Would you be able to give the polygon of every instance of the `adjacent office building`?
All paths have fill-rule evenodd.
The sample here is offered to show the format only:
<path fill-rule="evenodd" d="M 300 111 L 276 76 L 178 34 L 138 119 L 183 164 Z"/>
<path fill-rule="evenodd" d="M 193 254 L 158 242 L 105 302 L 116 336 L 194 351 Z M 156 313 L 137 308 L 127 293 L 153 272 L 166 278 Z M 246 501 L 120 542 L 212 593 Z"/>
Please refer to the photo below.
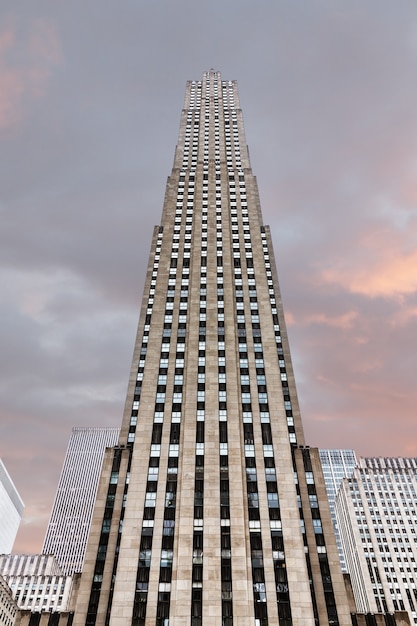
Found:
<path fill-rule="evenodd" d="M 77 586 L 77 579 L 72 576 L 64 576 L 53 555 L 42 555 L 24 554 L 16 555 L 10 554 L 8 555 L 0 555 L 0 573 L 7 584 L 15 602 L 19 609 L 36 613 L 45 612 L 60 612 L 68 610 L 73 591 Z"/>
<path fill-rule="evenodd" d="M 119 442 L 105 457 L 74 619 L 74 625 L 193 626 L 208 625 L 279 626 L 347 625 L 351 622 L 318 452 L 305 446 L 270 232 L 262 219 L 256 180 L 251 170 L 236 82 L 225 80 L 212 69 L 199 80 L 188 82 L 172 172 L 168 179 L 161 222 L 154 230 L 127 397 Z"/>
<path fill-rule="evenodd" d="M 117 442 L 120 428 L 90 427 L 74 427 L 72 431 L 63 466 L 42 550 L 43 554 L 54 554 L 63 575 L 70 575 L 77 572 L 81 572 L 102 465 L 104 455 L 106 447 L 113 447 Z"/>
<path fill-rule="evenodd" d="M 341 540 L 335 510 L 335 499 L 342 480 L 351 476 L 357 464 L 356 456 L 354 450 L 346 450 L 330 449 L 328 450 L 319 450 L 320 458 L 322 466 L 333 526 L 335 534 L 342 571 L 347 572 L 346 564 L 343 552 Z"/>
<path fill-rule="evenodd" d="M 361 458 L 351 478 L 343 480 L 336 499 L 335 508 L 347 569 L 350 575 L 356 603 L 359 611 L 368 612 L 405 610 L 409 614 L 411 623 L 417 624 L 417 459 L 395 458 Z"/>
<path fill-rule="evenodd" d="M 24 504 L 12 480 L 3 463 L 0 458 L 0 554 L 5 553 L 10 553 L 12 549 L 19 527 L 24 508 Z"/>

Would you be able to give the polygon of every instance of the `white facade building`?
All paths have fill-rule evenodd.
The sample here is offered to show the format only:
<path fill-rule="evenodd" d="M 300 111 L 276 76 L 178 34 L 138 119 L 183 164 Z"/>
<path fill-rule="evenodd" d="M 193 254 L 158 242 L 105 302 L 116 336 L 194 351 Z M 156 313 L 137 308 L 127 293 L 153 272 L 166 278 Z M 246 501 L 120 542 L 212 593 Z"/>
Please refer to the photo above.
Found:
<path fill-rule="evenodd" d="M 29 610 L 33 612 L 67 611 L 69 606 L 74 582 L 74 576 L 67 576 L 63 575 L 53 555 L 24 555 L 0 555 L 0 574 L 9 587 L 15 601 L 20 610 Z"/>
<path fill-rule="evenodd" d="M 341 481 L 345 478 L 350 478 L 357 463 L 356 456 L 354 450 L 332 449 L 326 450 L 319 450 L 320 458 L 322 466 L 333 526 L 334 528 L 341 566 L 343 572 L 347 572 L 335 510 L 335 500 Z"/>
<path fill-rule="evenodd" d="M 3 463 L 0 458 L 0 553 L 10 553 L 12 549 L 20 523 L 24 508 L 24 504 L 12 480 Z"/>
<path fill-rule="evenodd" d="M 73 428 L 56 494 L 54 503 L 42 550 L 43 554 L 54 554 L 63 574 L 68 575 L 81 571 L 92 517 L 105 449 L 116 445 L 119 434 L 119 428 L 89 427 L 78 427 Z"/>
<path fill-rule="evenodd" d="M 391 612 L 405 610 L 409 613 L 411 623 L 417 624 L 417 459 L 395 458 L 361 458 L 352 478 L 343 480 L 336 500 L 335 509 L 348 571 L 350 575 L 355 599 L 359 612 Z"/>
<path fill-rule="evenodd" d="M 0 574 L 0 626 L 13 626 L 15 622 L 18 609 L 17 605 L 12 595 L 11 591 L 9 587 Z"/>

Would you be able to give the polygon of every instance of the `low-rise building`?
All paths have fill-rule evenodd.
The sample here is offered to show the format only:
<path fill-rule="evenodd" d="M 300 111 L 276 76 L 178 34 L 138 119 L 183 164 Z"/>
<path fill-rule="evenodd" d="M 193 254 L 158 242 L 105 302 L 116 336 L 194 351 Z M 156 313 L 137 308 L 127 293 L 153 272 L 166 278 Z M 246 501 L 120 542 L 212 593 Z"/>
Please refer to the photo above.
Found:
<path fill-rule="evenodd" d="M 9 587 L 19 609 L 34 612 L 48 611 L 59 612 L 68 610 L 73 590 L 75 577 L 63 575 L 53 555 L 0 555 L 0 573 Z"/>
<path fill-rule="evenodd" d="M 417 463 L 415 458 L 365 458 L 360 460 L 350 479 L 344 479 L 336 499 L 335 509 L 344 553 L 358 611 L 366 613 L 405 611 L 409 614 L 411 623 L 417 624 Z"/>
<path fill-rule="evenodd" d="M 18 608 L 17 604 L 14 599 L 11 591 L 4 579 L 0 575 L 0 626 L 14 626 L 16 619 Z"/>

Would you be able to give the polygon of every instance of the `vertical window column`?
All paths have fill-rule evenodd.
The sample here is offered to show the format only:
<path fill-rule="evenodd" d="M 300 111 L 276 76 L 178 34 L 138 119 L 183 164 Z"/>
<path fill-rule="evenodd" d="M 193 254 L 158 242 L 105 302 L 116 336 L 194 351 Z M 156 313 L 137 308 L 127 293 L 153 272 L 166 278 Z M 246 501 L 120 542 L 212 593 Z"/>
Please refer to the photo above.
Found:
<path fill-rule="evenodd" d="M 244 439 L 244 445 L 246 472 L 247 501 L 251 552 L 252 580 L 253 589 L 255 618 L 261 626 L 267 626 L 268 619 L 266 599 L 265 578 L 259 508 L 259 499 L 252 418 L 252 403 L 250 389 L 250 383 L 248 357 L 246 338 L 246 329 L 244 309 L 243 288 L 241 269 L 235 267 L 235 292 L 240 364 L 240 384 Z"/>
<path fill-rule="evenodd" d="M 330 570 L 321 519 L 320 512 L 310 454 L 308 449 L 303 449 L 302 452 L 304 468 L 310 505 L 311 514 L 316 541 L 324 594 L 329 623 L 337 625 L 339 623 Z"/>
<path fill-rule="evenodd" d="M 222 626 L 233 626 L 232 584 L 230 518 L 229 470 L 228 451 L 227 402 L 225 335 L 224 303 L 222 227 L 221 191 L 220 174 L 216 172 L 216 223 L 217 255 L 217 316 L 218 362 L 218 400 L 219 422 L 219 455 L 220 477 L 220 506 L 221 570 L 222 616 Z"/>
<path fill-rule="evenodd" d="M 151 282 L 148 298 L 146 315 L 140 354 L 136 384 L 132 406 L 128 438 L 128 446 L 133 447 L 135 437 L 142 385 L 145 362 L 151 322 L 156 282 L 159 264 L 163 233 L 159 232 L 157 239 L 154 260 Z"/>
<path fill-rule="evenodd" d="M 167 473 L 166 477 L 163 525 L 160 560 L 157 612 L 157 626 L 163 626 L 169 621 L 175 528 L 178 467 L 178 459 L 179 455 L 183 394 L 184 370 L 184 358 L 186 337 L 189 285 L 189 272 L 194 196 L 194 174 L 190 173 L 188 181 L 187 201 L 185 219 L 183 260 L 181 271 L 181 286 L 178 316 L 174 379 L 171 408 L 171 417 Z M 177 271 L 177 256 L 173 250 L 171 260 L 171 268 L 175 268 L 175 275 Z M 181 226 L 182 222 L 182 213 L 177 206 L 176 223 Z M 172 322 L 172 314 L 170 319 L 165 319 L 166 323 L 170 323 L 168 328 L 164 328 L 164 333 L 169 330 L 171 336 Z M 173 309 L 174 302 L 173 298 L 170 309 Z M 179 240 L 179 232 L 176 236 Z"/>
<path fill-rule="evenodd" d="M 261 234 L 264 257 L 265 268 L 267 279 L 271 307 L 271 311 L 273 319 L 276 345 L 280 371 L 280 377 L 286 412 L 289 440 L 292 445 L 297 445 L 292 408 L 286 368 L 280 330 L 277 310 L 276 305 L 276 298 L 273 283 L 268 244 L 267 238 L 264 228 L 262 228 Z"/>
<path fill-rule="evenodd" d="M 204 454 L 205 432 L 205 386 L 206 326 L 206 285 L 207 279 L 206 258 L 203 253 L 207 254 L 207 211 L 203 209 L 202 232 L 202 244 L 200 278 L 200 300 L 198 368 L 197 376 L 196 437 L 195 462 L 194 501 L 193 561 L 192 568 L 192 613 L 191 622 L 192 626 L 202 626 L 202 597 L 203 575 L 203 524 L 204 502 Z M 203 205 L 205 194 L 203 190 Z"/>
<path fill-rule="evenodd" d="M 98 606 L 100 597 L 105 563 L 106 559 L 114 507 L 115 498 L 119 479 L 119 475 L 122 453 L 121 448 L 115 448 L 113 461 L 103 518 L 101 531 L 95 566 L 93 579 L 87 612 L 86 625 L 93 626 L 96 622 Z"/>

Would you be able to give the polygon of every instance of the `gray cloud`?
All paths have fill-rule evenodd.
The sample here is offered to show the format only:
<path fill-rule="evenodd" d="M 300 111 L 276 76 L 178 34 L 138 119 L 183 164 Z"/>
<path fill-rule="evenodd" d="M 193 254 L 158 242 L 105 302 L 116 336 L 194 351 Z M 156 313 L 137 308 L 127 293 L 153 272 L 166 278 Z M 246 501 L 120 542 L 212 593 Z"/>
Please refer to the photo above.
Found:
<path fill-rule="evenodd" d="M 399 6 L 384 0 L 331 5 L 320 0 L 204 3 L 190 1 L 56 4 L 24 1 L 3 4 L 0 13 L 0 281 L 2 296 L 0 306 L 0 453 L 28 506 L 16 549 L 39 550 L 72 425 L 120 424 L 152 228 L 160 219 L 166 179 L 172 164 L 185 82 L 214 66 L 226 77 L 238 80 L 253 168 L 258 177 L 265 221 L 272 227 L 301 403 L 308 440 L 318 446 L 355 447 L 362 454 L 417 454 L 409 445 L 415 435 L 416 299 L 412 269 L 417 237 L 415 176 L 417 88 L 415 84 L 417 37 L 415 4 L 407 0 Z"/>

